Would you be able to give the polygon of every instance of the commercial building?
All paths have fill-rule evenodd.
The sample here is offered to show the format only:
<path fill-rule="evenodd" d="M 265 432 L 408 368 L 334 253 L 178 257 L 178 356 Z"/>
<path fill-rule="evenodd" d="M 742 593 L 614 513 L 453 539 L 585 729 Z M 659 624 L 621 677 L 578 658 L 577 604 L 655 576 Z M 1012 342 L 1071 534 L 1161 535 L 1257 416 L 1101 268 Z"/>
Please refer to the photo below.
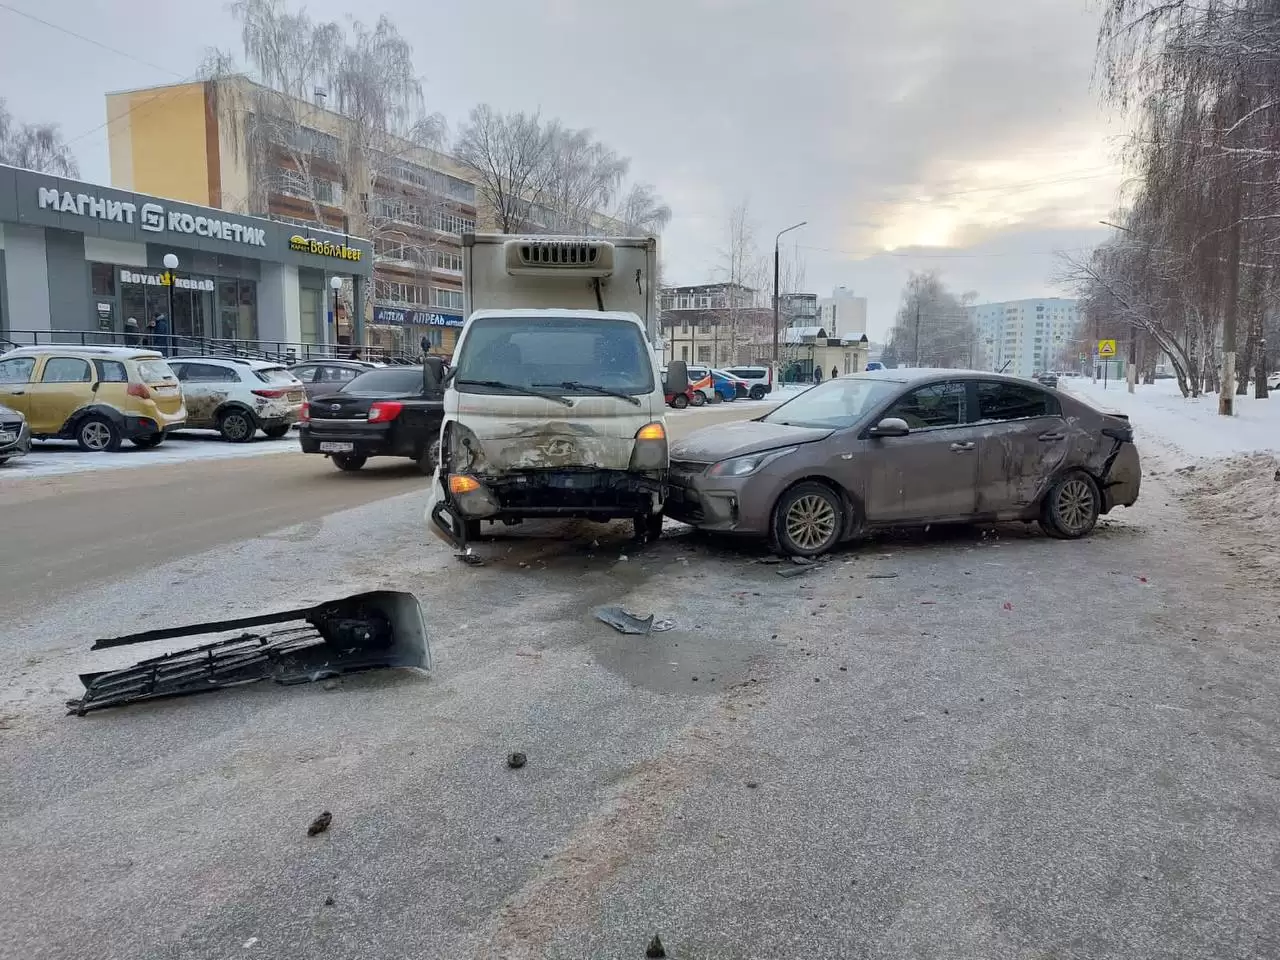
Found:
<path fill-rule="evenodd" d="M 374 246 L 370 296 L 356 296 L 344 289 L 334 326 L 340 339 L 367 343 L 394 352 L 415 352 L 424 337 L 436 352 L 451 353 L 463 319 L 461 234 L 477 229 L 476 188 L 467 171 L 451 158 L 403 139 L 383 136 L 359 150 L 351 149 L 360 134 L 351 118 L 325 107 L 321 90 L 313 103 L 288 97 L 241 77 L 119 92 L 106 96 L 112 185 L 302 226 L 307 224 L 366 233 Z M 304 289 L 304 313 L 312 310 L 313 293 Z M 363 156 L 363 167 L 350 161 L 353 155 Z"/>
<path fill-rule="evenodd" d="M 859 337 L 866 333 L 867 315 L 867 298 L 855 296 L 847 287 L 839 286 L 834 289 L 831 297 L 817 299 L 817 322 L 833 335 Z"/>
<path fill-rule="evenodd" d="M 820 326 L 788 327 L 783 336 L 784 361 L 781 375 L 785 382 L 807 382 L 813 379 L 815 367 L 821 370 L 823 379 L 829 378 L 834 371 L 838 376 L 864 371 L 868 359 L 870 346 L 865 334 L 857 336 L 837 336 Z"/>
<path fill-rule="evenodd" d="M 1058 298 L 1040 298 L 974 305 L 967 309 L 977 335 L 976 353 L 978 368 L 1004 371 L 1013 375 L 1026 377 L 1057 368 L 1060 355 L 1071 350 L 1078 326 L 1079 310 L 1077 300 Z"/>
<path fill-rule="evenodd" d="M 171 315 L 171 336 L 182 338 L 217 338 L 247 343 L 335 343 L 325 310 L 334 277 L 360 301 L 373 274 L 373 247 L 368 241 L 309 226 L 298 226 L 0 165 L 0 337 L 17 342 L 56 338 L 55 331 L 124 337 L 126 318 L 136 318 L 142 331 L 157 313 Z M 177 258 L 177 268 L 166 267 L 166 258 Z"/>

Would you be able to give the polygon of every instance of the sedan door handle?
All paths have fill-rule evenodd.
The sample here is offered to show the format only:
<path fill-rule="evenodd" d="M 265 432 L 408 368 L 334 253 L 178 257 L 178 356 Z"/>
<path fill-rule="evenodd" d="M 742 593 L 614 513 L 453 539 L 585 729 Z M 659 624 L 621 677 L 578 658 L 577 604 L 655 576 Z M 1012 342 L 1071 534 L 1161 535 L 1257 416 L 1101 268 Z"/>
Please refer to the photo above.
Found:
<path fill-rule="evenodd" d="M 1065 439 L 1065 435 L 1061 433 L 1051 432 L 1047 432 L 1039 435 L 1038 440 L 1044 442 L 1053 442 Z"/>
<path fill-rule="evenodd" d="M 975 443 L 972 441 L 968 441 L 964 442 L 955 442 L 950 445 L 950 449 L 954 452 L 967 452 L 972 451 L 975 447 Z"/>
<path fill-rule="evenodd" d="M 25 395 L 26 391 L 24 390 L 12 390 L 7 393 L 12 396 L 20 396 Z"/>

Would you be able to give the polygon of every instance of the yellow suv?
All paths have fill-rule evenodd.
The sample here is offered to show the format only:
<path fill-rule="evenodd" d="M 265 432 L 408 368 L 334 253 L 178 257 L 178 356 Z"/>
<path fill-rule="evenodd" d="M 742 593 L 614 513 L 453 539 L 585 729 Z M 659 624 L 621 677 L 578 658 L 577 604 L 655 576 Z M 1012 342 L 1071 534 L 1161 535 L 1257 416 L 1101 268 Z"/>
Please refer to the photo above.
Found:
<path fill-rule="evenodd" d="M 187 415 L 179 382 L 161 354 L 151 350 L 121 347 L 85 347 L 53 344 L 15 349 L 0 355 L 0 403 L 25 414 L 32 437 L 39 439 L 73 439 L 86 451 L 117 451 L 125 438 L 142 448 L 158 446 L 169 431 L 183 425 Z"/>

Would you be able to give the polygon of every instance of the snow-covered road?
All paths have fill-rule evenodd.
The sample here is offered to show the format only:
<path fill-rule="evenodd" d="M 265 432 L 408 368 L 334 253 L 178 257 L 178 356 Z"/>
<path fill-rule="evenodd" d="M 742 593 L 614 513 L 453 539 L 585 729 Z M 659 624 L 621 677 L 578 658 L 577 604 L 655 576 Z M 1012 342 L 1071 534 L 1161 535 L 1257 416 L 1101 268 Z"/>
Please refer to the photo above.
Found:
<path fill-rule="evenodd" d="M 261 437 L 249 443 L 229 443 L 212 431 L 183 431 L 168 437 L 160 447 L 151 449 L 137 449 L 126 443 L 115 453 L 90 453 L 81 451 L 74 441 L 36 441 L 29 456 L 12 460 L 0 467 L 0 484 L 10 479 L 56 476 L 98 470 L 154 466 L 198 460 L 217 460 L 301 452 L 297 438 L 293 434 L 277 440 Z"/>

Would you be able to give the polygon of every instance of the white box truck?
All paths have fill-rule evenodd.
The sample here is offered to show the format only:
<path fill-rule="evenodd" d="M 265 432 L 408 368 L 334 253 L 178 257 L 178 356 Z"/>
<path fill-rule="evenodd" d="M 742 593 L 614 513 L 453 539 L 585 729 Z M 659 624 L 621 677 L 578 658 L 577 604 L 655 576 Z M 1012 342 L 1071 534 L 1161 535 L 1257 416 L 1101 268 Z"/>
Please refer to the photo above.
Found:
<path fill-rule="evenodd" d="M 439 462 L 426 514 L 430 530 L 461 549 L 480 533 L 482 521 L 514 524 L 530 518 L 632 519 L 638 539 L 654 537 L 660 529 L 667 487 L 668 449 L 664 385 L 654 347 L 657 332 L 656 239 L 465 235 L 463 239 L 465 321 L 447 375 L 439 362 L 428 362 L 423 376 L 437 378 L 445 399 Z M 669 367 L 668 378 L 682 390 L 688 379 L 682 362 Z"/>

